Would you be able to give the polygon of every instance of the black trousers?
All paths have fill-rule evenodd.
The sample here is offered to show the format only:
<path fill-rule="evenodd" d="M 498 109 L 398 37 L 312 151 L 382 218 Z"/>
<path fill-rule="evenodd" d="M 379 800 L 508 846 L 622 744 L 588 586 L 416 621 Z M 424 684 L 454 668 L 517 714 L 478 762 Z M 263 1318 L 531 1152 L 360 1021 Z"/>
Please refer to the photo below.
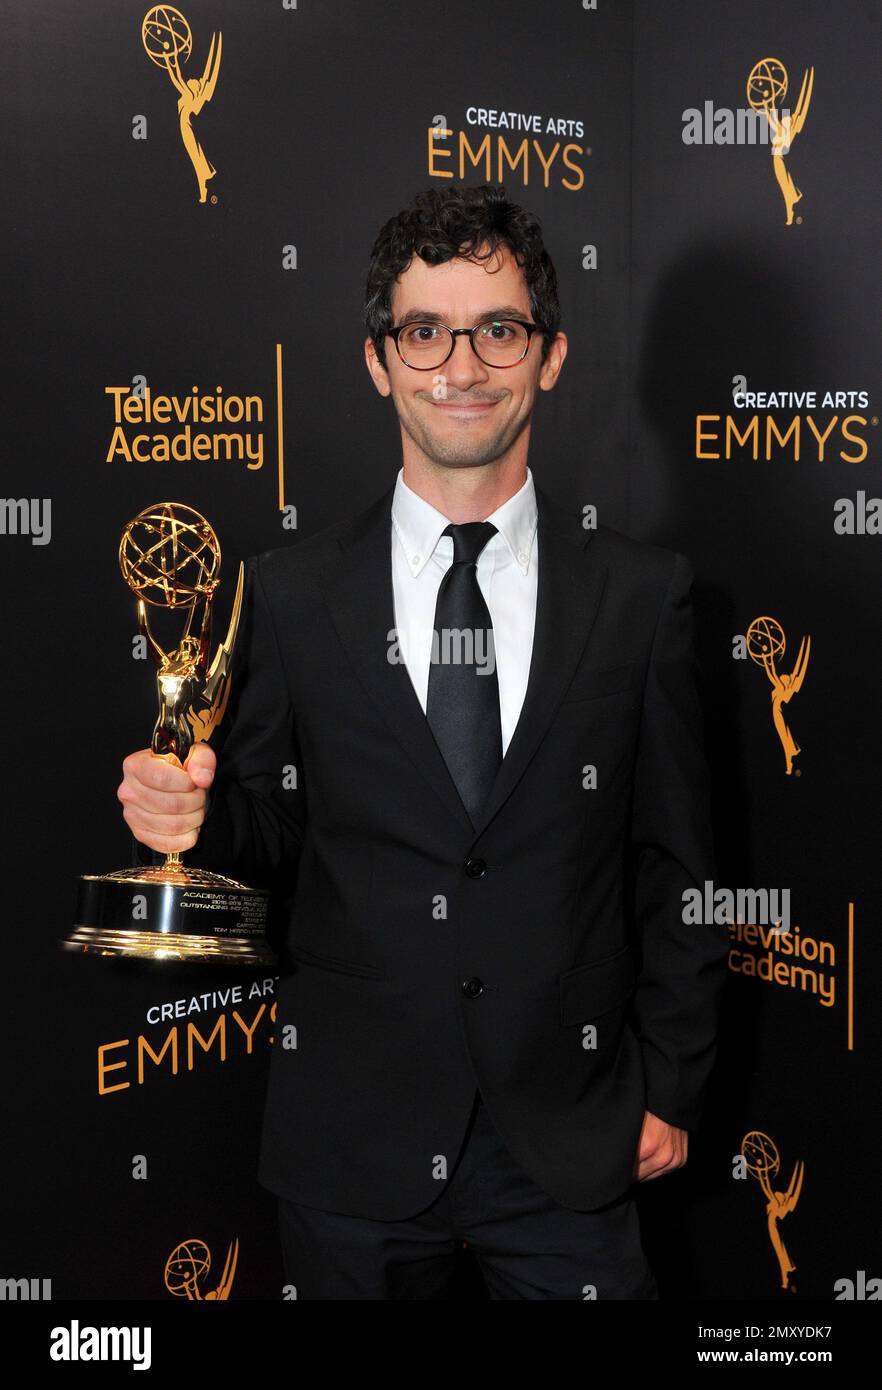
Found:
<path fill-rule="evenodd" d="M 403 1220 L 379 1221 L 319 1210 L 279 1198 L 279 1224 L 287 1283 L 295 1287 L 297 1299 L 447 1299 L 458 1247 L 465 1242 L 473 1249 L 491 1299 L 659 1299 L 659 1293 L 641 1244 L 636 1202 L 629 1192 L 602 1208 L 585 1212 L 563 1208 L 536 1185 L 511 1157 L 478 1094 L 469 1127 L 455 1167 L 438 1198 L 422 1213 Z"/>

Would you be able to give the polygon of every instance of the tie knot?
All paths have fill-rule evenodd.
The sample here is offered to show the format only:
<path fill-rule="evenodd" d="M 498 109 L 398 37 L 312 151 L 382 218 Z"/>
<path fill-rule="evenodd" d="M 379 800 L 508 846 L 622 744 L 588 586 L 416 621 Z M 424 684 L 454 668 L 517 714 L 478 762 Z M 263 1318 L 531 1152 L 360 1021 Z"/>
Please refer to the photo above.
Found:
<path fill-rule="evenodd" d="M 490 522 L 485 521 L 449 525 L 442 534 L 452 536 L 454 552 L 453 564 L 475 564 L 480 554 L 493 535 L 497 533 L 497 528 Z"/>

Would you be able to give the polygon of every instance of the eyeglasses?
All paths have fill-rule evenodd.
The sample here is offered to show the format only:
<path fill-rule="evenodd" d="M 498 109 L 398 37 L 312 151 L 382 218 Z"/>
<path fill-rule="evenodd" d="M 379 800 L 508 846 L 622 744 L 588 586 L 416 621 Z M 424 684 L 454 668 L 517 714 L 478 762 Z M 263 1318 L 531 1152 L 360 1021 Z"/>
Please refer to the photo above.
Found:
<path fill-rule="evenodd" d="M 503 368 L 515 366 L 526 356 L 534 331 L 542 331 L 543 325 L 517 319 L 485 321 L 470 328 L 452 329 L 442 324 L 430 322 L 412 322 L 387 331 L 393 339 L 399 356 L 404 364 L 417 370 L 436 370 L 445 363 L 452 354 L 457 336 L 466 335 L 470 338 L 472 348 L 481 361 L 490 366 Z"/>

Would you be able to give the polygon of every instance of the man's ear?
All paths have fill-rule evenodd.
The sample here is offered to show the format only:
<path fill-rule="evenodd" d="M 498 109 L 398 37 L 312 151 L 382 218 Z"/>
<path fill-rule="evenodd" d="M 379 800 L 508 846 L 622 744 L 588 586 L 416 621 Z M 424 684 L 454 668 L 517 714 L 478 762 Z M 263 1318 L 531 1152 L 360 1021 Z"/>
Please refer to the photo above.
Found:
<path fill-rule="evenodd" d="M 541 390 L 552 390 L 557 381 L 567 353 L 568 341 L 564 332 L 558 332 L 550 347 L 545 361 L 540 369 L 538 381 Z"/>
<path fill-rule="evenodd" d="M 383 396 L 391 395 L 391 387 L 387 369 L 380 360 L 373 339 L 369 336 L 365 341 L 364 346 L 365 358 L 367 366 L 378 392 Z"/>

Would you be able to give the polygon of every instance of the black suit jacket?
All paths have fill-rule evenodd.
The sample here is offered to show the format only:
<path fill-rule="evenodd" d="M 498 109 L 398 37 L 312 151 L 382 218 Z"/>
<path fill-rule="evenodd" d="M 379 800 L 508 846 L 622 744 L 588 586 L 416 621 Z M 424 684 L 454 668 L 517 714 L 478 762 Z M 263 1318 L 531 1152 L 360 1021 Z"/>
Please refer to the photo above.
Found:
<path fill-rule="evenodd" d="M 472 825 L 434 740 L 404 664 L 387 660 L 395 624 L 390 556 L 391 490 L 360 515 L 294 545 L 248 559 L 245 608 L 227 727 L 200 841 L 186 860 L 277 891 L 291 906 L 286 943 L 295 968 L 281 977 L 258 1177 L 264 1187 L 306 1205 L 378 1219 L 405 1218 L 430 1204 L 456 1161 L 477 1084 L 511 1152 L 536 1183 L 567 1207 L 590 1210 L 628 1189 L 645 1109 L 686 1130 L 696 1127 L 714 1056 L 718 997 L 725 973 L 726 930 L 684 925 L 682 893 L 714 876 L 709 789 L 697 680 L 689 562 L 682 555 L 602 527 L 588 532 L 538 487 L 539 571 L 534 646 L 525 703 L 485 809 Z"/>

